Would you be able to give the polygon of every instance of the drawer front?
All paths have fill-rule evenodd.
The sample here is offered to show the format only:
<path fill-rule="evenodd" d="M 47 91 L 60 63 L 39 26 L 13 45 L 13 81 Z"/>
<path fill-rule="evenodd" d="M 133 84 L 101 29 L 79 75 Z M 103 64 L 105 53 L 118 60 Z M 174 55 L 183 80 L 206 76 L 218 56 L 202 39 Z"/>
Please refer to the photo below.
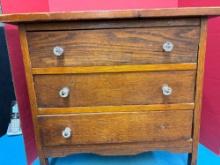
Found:
<path fill-rule="evenodd" d="M 51 75 L 34 75 L 34 81 L 38 105 L 38 107 L 69 107 L 92 106 L 105 106 L 110 105 L 114 106 L 123 105 L 138 105 L 153 104 L 176 103 L 190 103 L 194 102 L 195 78 L 196 71 L 166 71 L 162 72 L 141 72 L 119 73 L 82 74 Z M 166 91 L 167 87 L 172 90 Z"/>
<path fill-rule="evenodd" d="M 38 117 L 38 122 L 40 129 L 40 134 L 42 142 L 44 146 L 70 145 L 85 144 L 100 144 L 117 143 L 140 142 L 158 142 L 158 144 L 166 141 L 187 141 L 191 139 L 192 125 L 192 120 L 193 110 L 175 110 L 173 111 L 150 111 L 146 112 L 114 113 L 81 114 L 57 116 L 42 116 Z"/>
<path fill-rule="evenodd" d="M 142 28 L 108 29 L 84 30 L 62 31 L 52 31 L 28 32 L 27 35 L 32 66 L 33 67 L 83 66 L 93 66 L 110 65 L 133 64 L 171 63 L 178 63 L 182 62 L 187 63 L 192 63 L 197 62 L 197 55 L 199 36 L 199 27 L 195 26 L 191 27 L 162 27 Z M 167 41 L 172 45 L 167 47 Z M 166 44 L 165 48 L 162 47 Z"/>

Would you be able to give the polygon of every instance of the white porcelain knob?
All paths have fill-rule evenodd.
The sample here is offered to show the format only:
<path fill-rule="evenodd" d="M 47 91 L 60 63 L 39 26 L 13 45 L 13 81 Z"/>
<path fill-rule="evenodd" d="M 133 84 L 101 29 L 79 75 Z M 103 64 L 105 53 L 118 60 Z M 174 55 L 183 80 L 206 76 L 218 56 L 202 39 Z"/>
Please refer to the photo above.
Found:
<path fill-rule="evenodd" d="M 63 98 L 65 98 L 69 96 L 70 91 L 69 87 L 63 87 L 59 92 L 59 96 Z"/>
<path fill-rule="evenodd" d="M 174 48 L 174 46 L 172 42 L 168 41 L 166 41 L 163 45 L 163 50 L 166 52 L 171 52 Z"/>
<path fill-rule="evenodd" d="M 164 96 L 168 96 L 172 94 L 172 88 L 170 87 L 166 84 L 165 83 L 162 87 L 162 92 Z"/>
<path fill-rule="evenodd" d="M 64 51 L 64 49 L 63 48 L 59 46 L 55 46 L 53 49 L 53 51 L 54 55 L 58 57 L 63 55 Z"/>
<path fill-rule="evenodd" d="M 72 133 L 71 129 L 72 128 L 66 127 L 62 132 L 62 136 L 66 139 L 71 137 L 72 134 L 71 131 Z"/>

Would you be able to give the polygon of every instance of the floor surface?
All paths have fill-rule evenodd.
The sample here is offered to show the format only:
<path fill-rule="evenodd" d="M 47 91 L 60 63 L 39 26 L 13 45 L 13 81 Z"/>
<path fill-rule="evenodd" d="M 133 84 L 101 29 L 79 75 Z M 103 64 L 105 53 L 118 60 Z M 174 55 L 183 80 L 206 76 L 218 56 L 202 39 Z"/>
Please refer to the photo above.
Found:
<path fill-rule="evenodd" d="M 91 154 L 79 154 L 68 156 L 64 158 L 56 158 L 50 159 L 50 165 L 186 165 L 187 154 L 176 154 L 163 151 L 159 151 L 155 152 L 149 152 L 141 154 L 134 156 L 99 156 Z M 26 160 L 24 148 L 23 140 L 22 136 L 14 136 L 12 137 L 4 136 L 0 138 L 0 165 L 26 165 Z M 202 145 L 200 145 L 199 148 L 198 165 L 220 165 L 220 156 L 216 155 Z M 37 159 L 32 165 L 39 165 L 39 161 Z"/>

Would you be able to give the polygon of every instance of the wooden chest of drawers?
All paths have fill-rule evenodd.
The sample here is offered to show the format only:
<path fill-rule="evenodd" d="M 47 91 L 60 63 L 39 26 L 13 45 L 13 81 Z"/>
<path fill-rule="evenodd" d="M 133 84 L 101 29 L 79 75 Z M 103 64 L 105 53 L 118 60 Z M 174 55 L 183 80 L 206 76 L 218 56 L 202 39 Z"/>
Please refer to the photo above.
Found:
<path fill-rule="evenodd" d="M 203 70 L 205 52 L 207 15 L 216 15 L 220 13 L 220 8 L 184 8 L 182 9 L 140 10 L 101 12 L 57 13 L 18 14 L 1 16 L 0 20 L 4 22 L 19 23 L 21 45 L 22 49 L 33 119 L 35 127 L 36 141 L 39 155 L 42 165 L 47 164 L 47 157 L 54 157 L 63 156 L 73 153 L 95 153 L 105 155 L 121 155 L 136 154 L 147 151 L 156 150 L 167 150 L 177 152 L 189 152 L 188 164 L 195 165 L 196 161 L 198 138 L 199 132 Z"/>

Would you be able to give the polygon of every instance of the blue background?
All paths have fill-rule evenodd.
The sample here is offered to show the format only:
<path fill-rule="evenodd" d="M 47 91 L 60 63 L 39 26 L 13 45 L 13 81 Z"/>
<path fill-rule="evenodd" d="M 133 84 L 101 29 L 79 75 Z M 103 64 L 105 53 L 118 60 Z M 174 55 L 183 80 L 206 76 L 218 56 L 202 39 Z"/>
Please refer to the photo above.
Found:
<path fill-rule="evenodd" d="M 187 158 L 187 154 L 175 153 L 171 153 L 163 151 L 159 151 L 155 152 L 150 152 L 144 153 L 134 156 L 101 156 L 90 154 L 78 154 L 72 155 L 62 158 L 56 158 L 50 159 L 50 165 L 186 165 Z M 4 136 L 0 138 L 0 165 L 26 165 L 26 160 L 23 140 L 22 136 Z M 220 158 L 202 145 L 199 146 L 198 161 L 198 165 L 220 165 Z M 39 165 L 39 160 L 36 160 L 33 165 Z"/>

